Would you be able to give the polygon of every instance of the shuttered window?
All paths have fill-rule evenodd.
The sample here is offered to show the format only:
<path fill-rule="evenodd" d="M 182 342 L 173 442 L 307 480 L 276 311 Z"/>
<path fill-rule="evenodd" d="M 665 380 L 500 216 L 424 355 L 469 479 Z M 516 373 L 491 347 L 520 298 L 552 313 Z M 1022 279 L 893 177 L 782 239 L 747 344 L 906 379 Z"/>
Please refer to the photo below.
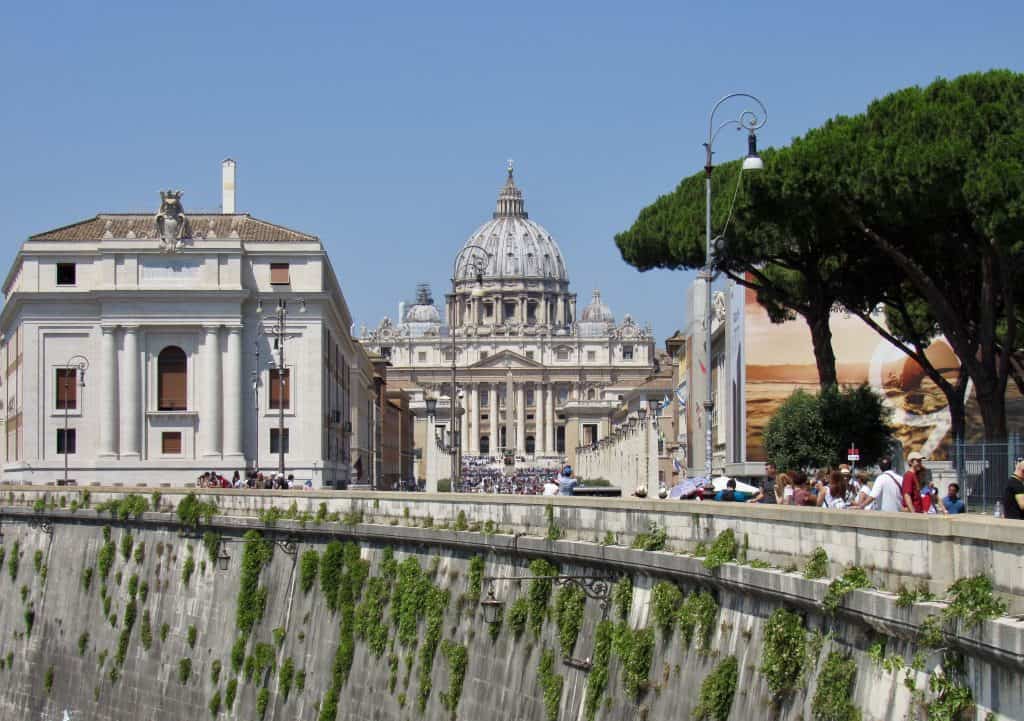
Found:
<path fill-rule="evenodd" d="M 161 351 L 158 357 L 158 409 L 164 411 L 187 410 L 187 356 L 181 348 L 174 346 L 168 346 Z"/>
<path fill-rule="evenodd" d="M 270 282 L 273 285 L 287 285 L 290 283 L 289 272 L 289 263 L 271 263 L 270 268 L 271 277 Z"/>
<path fill-rule="evenodd" d="M 281 383 L 282 375 L 278 368 L 269 370 L 269 378 L 268 382 L 269 390 L 269 408 L 274 410 L 290 408 L 290 372 L 288 368 L 283 371 L 283 384 Z"/>
<path fill-rule="evenodd" d="M 56 404 L 56 408 L 61 410 L 68 409 L 77 409 L 77 368 L 58 368 L 56 371 L 56 386 L 55 390 Z"/>
<path fill-rule="evenodd" d="M 76 454 L 76 429 L 66 429 L 61 428 L 57 429 L 56 440 L 56 452 L 59 454 L 65 454 L 65 445 L 67 454 Z"/>
<path fill-rule="evenodd" d="M 283 449 L 280 448 L 279 443 L 279 428 L 270 428 L 270 453 L 275 454 L 279 454 L 283 451 L 285 454 L 289 454 L 289 429 L 285 428 L 283 432 Z"/>
<path fill-rule="evenodd" d="M 180 431 L 174 432 L 163 432 L 161 436 L 161 447 L 163 455 L 176 455 L 182 453 L 182 435 Z"/>

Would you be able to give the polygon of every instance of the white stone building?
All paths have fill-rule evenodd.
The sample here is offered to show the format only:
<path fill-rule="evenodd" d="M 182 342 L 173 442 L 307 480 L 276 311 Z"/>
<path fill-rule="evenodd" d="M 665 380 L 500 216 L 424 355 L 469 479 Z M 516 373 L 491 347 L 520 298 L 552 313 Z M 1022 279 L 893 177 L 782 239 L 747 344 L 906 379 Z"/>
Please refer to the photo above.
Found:
<path fill-rule="evenodd" d="M 103 214 L 33 236 L 23 244 L 3 285 L 5 302 L 0 320 L 4 423 L 3 478 L 46 483 L 63 478 L 67 442 L 68 477 L 80 483 L 111 482 L 184 485 L 208 469 L 229 475 L 257 466 L 268 471 L 277 470 L 282 412 L 286 472 L 320 487 L 348 483 L 358 453 L 364 478 L 373 473 L 374 433 L 373 369 L 365 352 L 349 335 L 352 317 L 320 239 L 234 211 L 234 161 L 224 161 L 223 212 L 184 213 L 178 194 L 166 193 L 160 213 Z M 283 379 L 279 373 L 275 313 L 279 301 L 286 302 Z"/>
<path fill-rule="evenodd" d="M 517 456 L 533 463 L 538 459 L 572 458 L 578 444 L 597 442 L 609 432 L 612 417 L 627 392 L 644 381 L 653 369 L 654 344 L 650 328 L 640 326 L 627 314 L 619 324 L 596 290 L 589 305 L 577 316 L 576 295 L 570 291 L 568 268 L 556 241 L 545 228 L 529 218 L 510 163 L 506 183 L 500 191 L 493 217 L 475 230 L 454 257 L 452 289 L 445 298 L 448 327 L 442 328 L 441 315 L 426 286 L 420 286 L 415 304 L 400 304 L 398 323 L 386 318 L 374 329 L 360 332 L 366 348 L 389 359 L 388 384 L 411 392 L 417 418 L 416 445 L 423 449 L 429 438 L 424 398 L 427 393 L 440 398 L 434 433 L 450 441 L 452 369 L 454 364 L 459 401 L 454 417 L 463 419 L 457 437 L 463 456 Z"/>

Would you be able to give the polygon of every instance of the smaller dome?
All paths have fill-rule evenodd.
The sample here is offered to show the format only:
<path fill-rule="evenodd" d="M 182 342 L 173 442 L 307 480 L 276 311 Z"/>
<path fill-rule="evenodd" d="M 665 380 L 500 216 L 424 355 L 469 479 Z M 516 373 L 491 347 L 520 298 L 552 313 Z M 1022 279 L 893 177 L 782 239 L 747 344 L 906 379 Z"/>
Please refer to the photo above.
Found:
<path fill-rule="evenodd" d="M 404 322 L 440 323 L 440 314 L 436 306 L 432 305 L 418 305 L 413 305 L 407 310 Z"/>
<path fill-rule="evenodd" d="M 581 322 L 600 323 L 614 323 L 615 319 L 610 308 L 601 301 L 601 297 L 600 290 L 596 289 L 593 292 L 591 303 L 582 311 Z"/>

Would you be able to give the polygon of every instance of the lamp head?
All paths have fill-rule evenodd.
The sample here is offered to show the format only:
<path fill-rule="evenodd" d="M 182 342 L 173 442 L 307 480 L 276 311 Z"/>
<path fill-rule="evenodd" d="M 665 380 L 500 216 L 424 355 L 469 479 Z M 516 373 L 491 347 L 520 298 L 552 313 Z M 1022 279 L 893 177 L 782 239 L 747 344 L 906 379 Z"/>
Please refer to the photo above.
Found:
<path fill-rule="evenodd" d="M 305 313 L 307 309 L 305 300 L 303 299 L 299 299 L 299 312 L 301 313 Z"/>
<path fill-rule="evenodd" d="M 742 168 L 743 171 L 759 171 L 764 169 L 763 161 L 757 151 L 756 135 L 752 129 L 748 137 L 748 155 L 743 159 Z"/>

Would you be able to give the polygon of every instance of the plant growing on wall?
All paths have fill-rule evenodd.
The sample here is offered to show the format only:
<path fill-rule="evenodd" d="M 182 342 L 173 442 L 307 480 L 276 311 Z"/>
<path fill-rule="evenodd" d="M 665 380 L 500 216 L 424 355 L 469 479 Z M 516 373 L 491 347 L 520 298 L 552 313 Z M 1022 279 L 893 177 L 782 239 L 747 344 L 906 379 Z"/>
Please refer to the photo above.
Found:
<path fill-rule="evenodd" d="M 54 678 L 54 668 L 51 664 L 47 670 L 44 677 L 44 686 L 47 694 L 49 695 L 52 689 Z"/>
<path fill-rule="evenodd" d="M 737 556 L 738 545 L 734 533 L 732 529 L 725 529 L 718 536 L 712 545 L 703 561 L 703 566 L 709 570 L 715 570 L 725 563 L 735 561 Z"/>
<path fill-rule="evenodd" d="M 106 526 L 104 529 L 105 542 L 98 552 L 97 567 L 101 579 L 106 581 L 115 558 L 116 552 L 115 544 L 110 539 L 110 527 Z"/>
<path fill-rule="evenodd" d="M 224 703 L 226 711 L 230 712 L 232 708 L 237 692 L 237 685 L 238 683 L 236 678 L 232 678 L 227 681 L 225 692 L 225 698 Z"/>
<path fill-rule="evenodd" d="M 817 679 L 817 688 L 812 703 L 812 713 L 814 721 L 858 721 L 861 717 L 860 711 L 850 702 L 857 671 L 856 663 L 853 659 L 838 652 L 830 652 Z"/>
<path fill-rule="evenodd" d="M 468 577 L 466 598 L 474 602 L 479 601 L 482 588 L 482 581 L 485 564 L 483 555 L 474 555 L 470 561 Z"/>
<path fill-rule="evenodd" d="M 613 591 L 613 603 L 620 620 L 624 621 L 628 619 L 631 607 L 633 592 L 633 585 L 630 576 L 623 576 L 615 585 Z"/>
<path fill-rule="evenodd" d="M 658 526 L 653 520 L 648 524 L 648 530 L 637 534 L 631 545 L 632 548 L 648 551 L 660 551 L 665 549 L 667 542 L 667 530 L 663 527 Z"/>
<path fill-rule="evenodd" d="M 193 493 L 189 493 L 179 503 L 176 511 L 179 521 L 183 526 L 197 528 L 201 521 L 209 524 L 219 509 L 215 502 L 202 501 Z"/>
<path fill-rule="evenodd" d="M 236 619 L 236 628 L 246 637 L 256 624 L 262 620 L 265 610 L 267 590 L 259 587 L 259 578 L 262 570 L 272 559 L 272 546 L 258 531 L 250 530 L 243 535 L 244 546 L 237 602 Z"/>
<path fill-rule="evenodd" d="M 539 637 L 548 613 L 548 605 L 551 595 L 554 576 L 558 575 L 558 568 L 545 559 L 536 559 L 531 562 L 529 567 L 531 575 L 537 577 L 531 580 L 528 593 L 529 605 L 529 625 L 535 636 Z"/>
<path fill-rule="evenodd" d="M 561 653 L 563 657 L 571 657 L 574 650 L 580 629 L 582 625 L 586 598 L 584 590 L 574 585 L 567 585 L 559 590 L 555 597 L 554 612 L 557 627 Z"/>
<path fill-rule="evenodd" d="M 441 651 L 449 666 L 449 685 L 448 690 L 441 693 L 441 703 L 454 717 L 460 700 L 463 687 L 465 674 L 468 666 L 468 649 L 464 646 L 445 640 L 441 646 Z"/>
<path fill-rule="evenodd" d="M 848 593 L 856 589 L 867 588 L 871 586 L 870 579 L 865 571 L 859 567 L 853 566 L 846 570 L 842 576 L 832 581 L 827 590 L 822 602 L 823 610 L 829 615 L 834 615 L 839 605 Z"/>
<path fill-rule="evenodd" d="M 265 687 L 258 692 L 256 703 L 256 711 L 258 718 L 262 721 L 265 716 L 269 701 L 269 690 Z"/>
<path fill-rule="evenodd" d="M 765 636 L 762 649 L 760 670 L 765 676 L 770 691 L 776 698 L 794 691 L 801 677 L 807 654 L 807 635 L 800 615 L 784 608 L 778 608 L 769 618 L 765 628 Z"/>
<path fill-rule="evenodd" d="M 804 578 L 809 579 L 818 579 L 827 577 L 829 569 L 829 560 L 826 551 L 821 547 L 816 547 L 812 553 L 804 569 Z"/>
<path fill-rule="evenodd" d="M 684 641 L 688 644 L 696 637 L 699 651 L 705 651 L 710 647 L 711 634 L 714 629 L 719 607 L 714 597 L 706 590 L 692 592 L 685 598 L 679 612 L 679 622 Z"/>
<path fill-rule="evenodd" d="M 706 718 L 715 721 L 726 721 L 734 699 L 738 678 L 738 662 L 735 656 L 729 656 L 720 662 L 705 679 L 701 686 L 698 704 L 694 711 L 694 721 L 701 721 Z"/>
<path fill-rule="evenodd" d="M 8 562 L 8 571 L 12 582 L 16 581 L 20 559 L 20 542 L 16 539 L 12 546 L 12 550 Z"/>
<path fill-rule="evenodd" d="M 558 717 L 564 681 L 563 677 L 554 673 L 554 654 L 551 649 L 543 648 L 538 669 L 538 677 L 543 694 L 546 717 L 547 721 L 557 721 Z"/>
<path fill-rule="evenodd" d="M 656 625 L 661 631 L 664 637 L 670 637 L 679 614 L 683 599 L 683 595 L 680 589 L 673 583 L 665 581 L 658 581 L 651 591 L 651 611 Z"/>
<path fill-rule="evenodd" d="M 622 661 L 624 690 L 632 698 L 637 698 L 646 691 L 649 685 L 649 677 L 654 648 L 654 630 L 650 628 L 632 630 L 623 622 L 616 627 L 613 639 L 613 649 Z"/>
<path fill-rule="evenodd" d="M 314 549 L 309 549 L 302 554 L 300 562 L 300 586 L 304 594 L 308 594 L 313 587 L 317 576 L 320 562 L 320 558 L 318 552 Z"/>
<path fill-rule="evenodd" d="M 508 623 L 510 629 L 517 638 L 522 634 L 526 627 L 529 616 L 529 602 L 526 597 L 519 597 L 510 605 L 508 616 Z"/>
<path fill-rule="evenodd" d="M 611 655 L 614 629 L 614 624 L 608 620 L 603 620 L 598 624 L 595 634 L 591 669 L 587 678 L 584 711 L 586 721 L 594 721 L 597 711 L 600 707 L 608 682 L 608 672 Z"/>
<path fill-rule="evenodd" d="M 284 700 L 287 700 L 293 684 L 295 671 L 294 666 L 294 661 L 291 657 L 287 657 L 283 663 L 279 675 L 278 692 Z"/>
<path fill-rule="evenodd" d="M 428 593 L 425 623 L 424 639 L 419 651 L 419 689 L 417 701 L 417 707 L 422 714 L 425 710 L 427 701 L 431 691 L 431 675 L 434 657 L 441 638 L 444 611 L 447 606 L 449 599 L 449 591 L 443 591 L 431 585 Z"/>
<path fill-rule="evenodd" d="M 178 680 L 181 685 L 185 685 L 189 679 L 190 675 L 191 675 L 192 663 L 190 658 L 183 658 L 179 660 L 178 669 Z"/>

